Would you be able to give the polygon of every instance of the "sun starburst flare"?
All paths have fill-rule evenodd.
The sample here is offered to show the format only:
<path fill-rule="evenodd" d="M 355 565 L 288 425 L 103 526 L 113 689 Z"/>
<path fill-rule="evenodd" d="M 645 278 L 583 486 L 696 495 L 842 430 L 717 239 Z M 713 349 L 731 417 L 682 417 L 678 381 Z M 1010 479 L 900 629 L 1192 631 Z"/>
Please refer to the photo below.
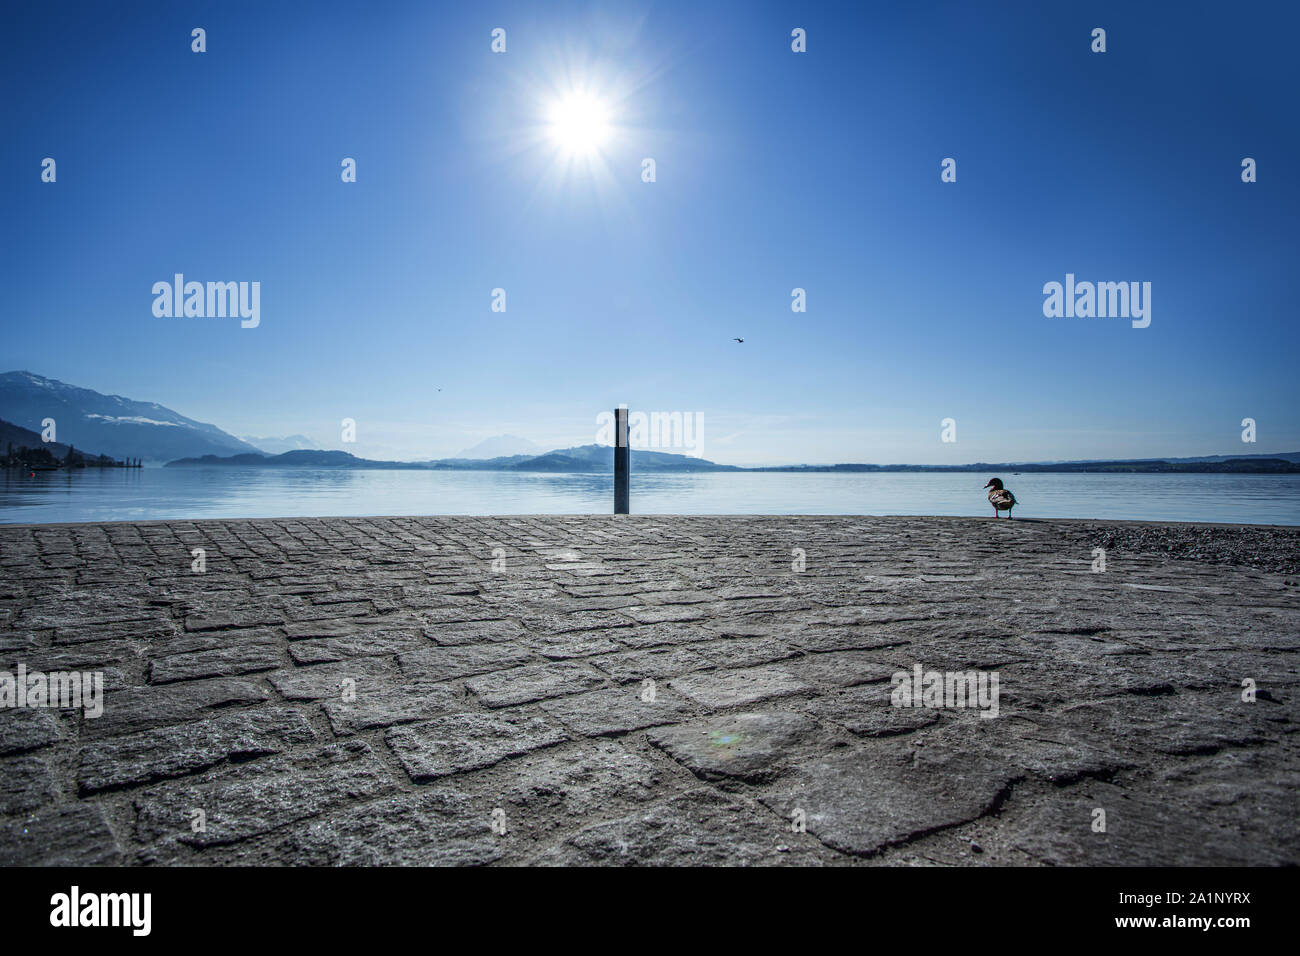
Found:
<path fill-rule="evenodd" d="M 610 107 L 596 96 L 583 92 L 573 92 L 561 96 L 548 107 L 546 115 L 546 130 L 548 138 L 559 151 L 570 157 L 586 157 L 597 153 L 609 140 L 612 132 Z"/>

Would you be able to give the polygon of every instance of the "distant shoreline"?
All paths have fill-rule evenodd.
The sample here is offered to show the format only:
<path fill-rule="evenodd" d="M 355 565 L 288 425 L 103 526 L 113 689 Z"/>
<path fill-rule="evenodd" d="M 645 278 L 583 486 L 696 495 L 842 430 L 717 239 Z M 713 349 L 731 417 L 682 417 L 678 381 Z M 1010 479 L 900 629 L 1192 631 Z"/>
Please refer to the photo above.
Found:
<path fill-rule="evenodd" d="M 819 466 L 781 466 L 759 467 L 719 466 L 687 467 L 659 466 L 640 468 L 633 462 L 632 471 L 640 474 L 765 473 L 808 474 L 946 474 L 954 473 L 1055 474 L 1154 474 L 1300 475 L 1300 463 L 1273 459 L 1257 462 L 1187 463 L 1152 462 L 1148 463 L 1102 462 L 1077 465 L 1029 465 L 979 464 L 955 466 L 891 465 L 885 466 L 858 464 Z M 277 462 L 269 459 L 261 462 L 232 462 L 228 460 L 183 459 L 164 464 L 164 468 L 240 468 L 269 470 L 302 469 L 312 470 L 470 472 L 541 474 L 612 475 L 612 468 L 508 467 L 485 465 L 432 465 L 420 463 L 359 461 L 350 463 Z"/>
<path fill-rule="evenodd" d="M 1179 474 L 1300 474 L 1300 453 L 1251 456 L 1221 456 L 1202 459 L 1124 459 L 1062 462 L 1000 463 L 977 462 L 955 465 L 871 464 L 795 465 L 747 467 L 720 464 L 692 456 L 632 448 L 631 469 L 638 473 L 697 473 L 701 472 L 750 473 L 988 473 Z M 483 460 L 449 459 L 409 462 L 362 459 L 344 451 L 296 450 L 276 455 L 246 454 L 181 458 L 167 463 L 164 467 L 330 468 L 335 469 L 526 472 L 531 473 L 613 474 L 612 447 L 589 445 L 534 455 L 516 455 Z"/>

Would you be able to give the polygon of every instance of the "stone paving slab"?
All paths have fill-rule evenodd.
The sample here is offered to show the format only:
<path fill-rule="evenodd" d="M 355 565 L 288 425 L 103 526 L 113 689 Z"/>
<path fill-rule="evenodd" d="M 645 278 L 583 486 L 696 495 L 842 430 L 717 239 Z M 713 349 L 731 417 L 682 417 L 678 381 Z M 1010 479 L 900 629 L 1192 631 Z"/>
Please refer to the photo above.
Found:
<path fill-rule="evenodd" d="M 82 706 L 0 706 L 0 865 L 1085 865 L 1300 864 L 1300 529 L 1113 522 L 848 517 L 518 516 L 229 520 L 0 527 L 0 674 L 65 671 L 103 675 L 102 716 Z M 938 674 L 932 697 L 899 707 L 898 686 L 917 668 Z M 979 705 L 977 681 L 997 675 L 997 716 Z M 207 548 L 207 573 L 191 572 L 192 548 Z M 1091 571 L 1096 547 L 1107 548 L 1105 572 Z"/>

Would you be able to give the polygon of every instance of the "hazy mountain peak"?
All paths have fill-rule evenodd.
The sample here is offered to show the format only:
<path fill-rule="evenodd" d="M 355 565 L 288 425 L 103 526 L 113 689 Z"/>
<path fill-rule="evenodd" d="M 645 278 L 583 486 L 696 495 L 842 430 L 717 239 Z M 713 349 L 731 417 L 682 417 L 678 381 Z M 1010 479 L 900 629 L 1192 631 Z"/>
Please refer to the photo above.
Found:
<path fill-rule="evenodd" d="M 486 439 L 452 457 L 462 459 L 478 460 L 519 455 L 538 454 L 545 450 L 534 442 L 512 435 L 497 435 Z"/>
<path fill-rule="evenodd" d="M 319 448 L 319 443 L 315 442 L 300 433 L 281 437 L 267 436 L 238 436 L 241 440 L 247 442 L 268 455 L 276 455 L 291 451 L 302 450 L 315 450 Z"/>

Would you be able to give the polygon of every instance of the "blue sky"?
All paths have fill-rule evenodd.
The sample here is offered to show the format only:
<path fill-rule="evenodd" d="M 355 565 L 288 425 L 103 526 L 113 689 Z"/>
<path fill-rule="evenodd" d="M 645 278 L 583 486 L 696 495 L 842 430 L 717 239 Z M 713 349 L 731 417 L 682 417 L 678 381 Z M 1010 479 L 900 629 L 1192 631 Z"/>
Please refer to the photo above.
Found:
<path fill-rule="evenodd" d="M 165 405 L 239 435 L 303 434 L 337 448 L 341 418 L 357 420 L 356 454 L 407 459 L 446 456 L 489 436 L 509 432 L 551 447 L 592 442 L 598 413 L 614 406 L 703 414 L 703 455 L 732 464 L 853 461 L 925 463 L 1270 452 L 1300 449 L 1294 278 L 1300 261 L 1296 33 L 1296 5 L 1025 3 L 672 3 L 72 4 L 6 5 L 0 39 L 0 235 L 6 303 L 0 365 Z M 260 281 L 261 326 L 242 330 L 237 319 L 155 318 L 151 287 L 178 272 L 196 281 Z M 1080 280 L 1152 282 L 1151 327 L 1113 318 L 1045 318 L 1042 286 L 1072 273 Z M 549 105 L 578 85 L 598 95 L 614 130 L 594 158 L 559 156 L 545 125 Z M 1242 418 L 1257 420 L 1258 444 L 1240 442 Z M 1241 158 L 1257 159 L 1258 183 L 1241 182 Z M 1092 28 L 1107 29 L 1107 53 L 1090 52 Z M 191 53 L 191 28 L 207 30 L 207 53 Z M 957 159 L 957 183 L 939 181 L 943 158 Z M 357 183 L 340 181 L 342 158 L 357 159 Z M 56 158 L 57 182 L 40 182 L 42 158 Z M 790 51 L 792 28 L 807 30 L 807 53 Z M 792 288 L 807 290 L 807 312 L 790 311 Z M 507 52 L 490 52 L 493 28 L 506 29 Z M 492 289 L 506 289 L 507 312 L 490 311 Z M 641 182 L 642 158 L 655 158 L 657 182 Z M 957 442 L 941 442 L 942 419 L 955 418 Z"/>

